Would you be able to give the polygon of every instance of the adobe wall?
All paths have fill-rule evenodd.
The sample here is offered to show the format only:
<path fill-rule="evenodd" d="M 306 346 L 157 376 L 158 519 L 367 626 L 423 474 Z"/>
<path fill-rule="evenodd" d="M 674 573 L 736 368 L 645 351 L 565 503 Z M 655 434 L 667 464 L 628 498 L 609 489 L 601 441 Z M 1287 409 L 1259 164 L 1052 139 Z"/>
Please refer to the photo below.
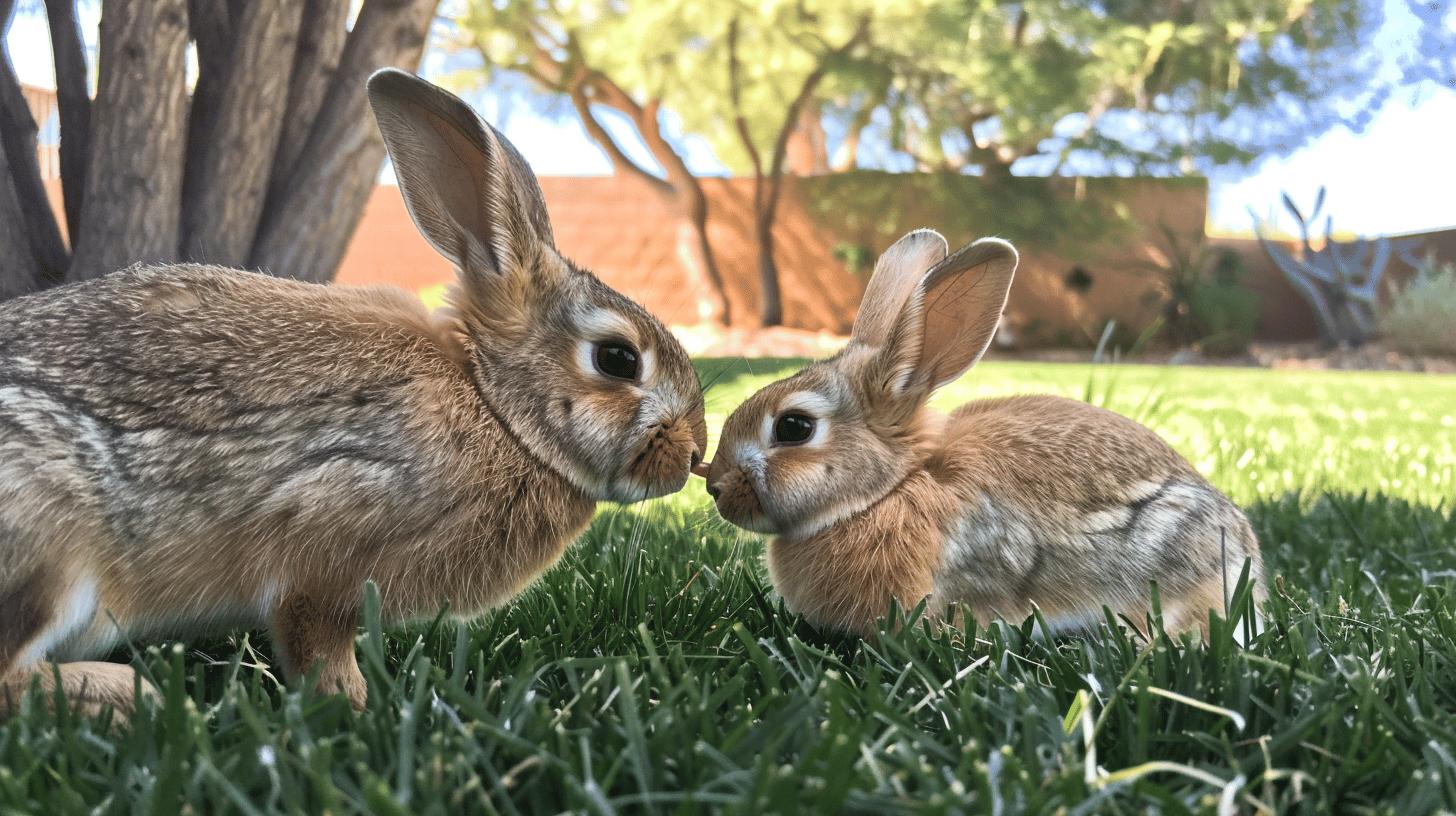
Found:
<path fill-rule="evenodd" d="M 927 189 L 924 177 L 866 178 L 878 198 L 870 203 L 840 204 L 838 190 L 824 190 L 827 178 L 789 179 L 775 236 L 788 324 L 800 328 L 844 333 L 851 324 L 866 275 L 852 272 L 844 250 L 855 246 L 879 252 L 905 230 L 923 225 L 938 228 L 954 243 L 994 233 L 1015 242 L 1023 256 L 1008 308 L 1024 338 L 1042 343 L 1091 341 L 1108 317 L 1136 330 L 1154 316 L 1149 293 L 1156 289 L 1156 277 L 1146 268 L 1165 256 L 1168 242 L 1158 225 L 1164 224 L 1184 243 L 1202 235 L 1207 184 L 1197 179 L 1012 180 L 1032 188 L 1024 197 L 1014 189 L 987 203 L 978 179 L 939 181 L 940 189 Z M 695 297 L 685 283 L 678 256 L 675 224 L 663 204 L 631 179 L 610 177 L 546 177 L 541 179 L 561 251 L 674 324 L 696 323 Z M 375 188 L 337 278 L 343 284 L 389 283 L 416 291 L 453 281 L 454 272 L 417 233 L 394 186 Z M 713 213 L 709 229 L 737 319 L 750 325 L 758 304 L 757 250 L 752 239 L 751 179 L 708 179 L 704 183 Z M 1266 340 L 1308 340 L 1318 336 L 1312 313 L 1252 238 L 1210 236 L 1209 247 L 1236 252 L 1248 272 L 1246 284 L 1262 296 L 1257 336 Z M 1077 208 L 1114 209 L 1124 216 L 1099 237 L 1085 235 L 1097 223 L 1067 223 L 1065 209 L 1045 206 L 1046 184 Z M 1443 260 L 1456 262 L 1456 229 L 1398 236 Z M 1092 282 L 1084 293 L 1069 288 L 1066 279 L 1078 267 Z M 1411 271 L 1400 259 L 1393 259 L 1389 279 L 1402 282 Z M 59 180 L 45 182 L 57 215 L 61 217 Z"/>
<path fill-rule="evenodd" d="M 1098 331 L 1107 317 L 1138 326 L 1150 319 L 1155 278 L 1141 266 L 1160 256 L 1164 243 L 1158 225 L 1165 224 L 1188 243 L 1202 234 L 1207 188 L 1203 180 L 1094 180 L 1080 184 L 1066 180 L 1066 201 L 1095 200 L 1101 207 L 1122 211 L 1122 223 L 1107 236 L 1075 241 L 1056 240 L 1057 224 L 1039 225 L 1036 210 L 1017 212 L 1015 191 L 998 199 L 1002 211 L 966 218 L 978 205 L 980 179 L 959 177 L 932 197 L 908 184 L 895 191 L 891 218 L 874 218 L 875 213 L 828 214 L 813 206 L 818 179 L 787 179 L 774 236 L 788 326 L 844 333 L 850 326 L 867 275 L 851 271 L 843 253 L 847 247 L 878 253 L 901 232 L 924 225 L 940 229 L 955 244 L 986 235 L 1000 235 L 1016 243 L 1023 257 L 1009 308 L 1020 322 L 1036 322 L 1039 334 L 1077 339 Z M 541 181 L 561 251 L 672 323 L 697 322 L 696 298 L 684 282 L 678 257 L 677 224 L 661 201 L 633 179 L 613 177 L 543 177 Z M 450 280 L 453 272 L 414 231 L 395 187 L 381 187 L 373 194 L 337 279 L 342 283 L 389 282 L 418 290 Z M 757 249 L 752 237 L 752 179 L 705 179 L 711 216 L 709 230 L 736 322 L 751 323 L 758 310 Z M 1090 287 L 1079 294 L 1065 280 L 1078 267 L 1090 278 Z"/>

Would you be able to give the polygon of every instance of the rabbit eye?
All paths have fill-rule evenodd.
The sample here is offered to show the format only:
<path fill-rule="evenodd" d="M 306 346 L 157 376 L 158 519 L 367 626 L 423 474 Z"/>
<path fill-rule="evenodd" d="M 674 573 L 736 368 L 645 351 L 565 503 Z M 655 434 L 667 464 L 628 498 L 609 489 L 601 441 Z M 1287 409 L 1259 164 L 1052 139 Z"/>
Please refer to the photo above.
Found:
<path fill-rule="evenodd" d="M 640 372 L 640 356 L 637 351 L 625 343 L 616 341 L 596 343 L 593 353 L 594 364 L 597 371 L 607 377 L 636 382 Z"/>
<path fill-rule="evenodd" d="M 802 413 L 786 413 L 778 418 L 773 428 L 774 444 L 783 445 L 797 445 L 808 441 L 813 435 L 816 425 L 815 419 Z"/>

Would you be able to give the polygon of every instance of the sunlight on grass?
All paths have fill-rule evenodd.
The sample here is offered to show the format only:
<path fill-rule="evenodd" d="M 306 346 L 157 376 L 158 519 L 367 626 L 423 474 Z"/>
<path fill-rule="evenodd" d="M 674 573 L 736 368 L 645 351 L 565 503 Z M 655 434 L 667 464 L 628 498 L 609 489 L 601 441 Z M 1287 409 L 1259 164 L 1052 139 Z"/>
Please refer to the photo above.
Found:
<path fill-rule="evenodd" d="M 946 411 L 972 399 L 1027 393 L 1046 393 L 1083 399 L 1131 417 L 1153 428 L 1216 484 L 1241 503 L 1294 491 L 1370 491 L 1430 503 L 1456 497 L 1456 377 L 1380 372 L 1321 372 L 1228 368 L 1186 368 L 986 362 L 936 395 L 932 405 Z M 703 363 L 706 379 L 719 378 L 708 397 L 710 434 L 716 431 L 733 407 L 758 388 L 795 370 L 801 361 L 723 359 Z"/>

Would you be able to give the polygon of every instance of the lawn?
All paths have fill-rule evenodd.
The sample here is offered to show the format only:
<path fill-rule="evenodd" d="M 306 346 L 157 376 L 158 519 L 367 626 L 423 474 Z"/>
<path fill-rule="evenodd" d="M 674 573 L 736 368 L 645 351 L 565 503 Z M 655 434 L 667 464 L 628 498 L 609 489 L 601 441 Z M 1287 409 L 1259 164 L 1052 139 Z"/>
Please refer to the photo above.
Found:
<path fill-rule="evenodd" d="M 149 649 L 138 657 L 165 690 L 165 703 L 124 730 L 32 709 L 0 729 L 0 812 L 400 812 L 795 812 L 1231 812 L 1278 811 L 1418 814 L 1456 805 L 1456 379 L 1411 375 L 992 364 L 941 395 L 947 405 L 975 396 L 1042 390 L 1087 398 L 1153 425 L 1248 510 L 1262 540 L 1272 581 L 1267 630 L 1244 649 L 1224 630 L 1207 647 L 1158 635 L 1151 647 L 1119 631 L 1094 639 L 1039 640 L 1020 622 L 961 632 L 916 627 L 864 641 L 826 636 L 787 616 L 763 578 L 759 541 L 714 519 L 699 482 L 679 496 L 631 509 L 604 507 L 585 540 L 516 603 L 475 622 L 362 633 L 358 649 L 372 690 L 369 711 L 353 716 L 344 700 L 284 690 L 271 668 L 268 643 L 253 636 Z M 752 389 L 793 369 L 794 361 L 705 361 L 711 429 Z"/>

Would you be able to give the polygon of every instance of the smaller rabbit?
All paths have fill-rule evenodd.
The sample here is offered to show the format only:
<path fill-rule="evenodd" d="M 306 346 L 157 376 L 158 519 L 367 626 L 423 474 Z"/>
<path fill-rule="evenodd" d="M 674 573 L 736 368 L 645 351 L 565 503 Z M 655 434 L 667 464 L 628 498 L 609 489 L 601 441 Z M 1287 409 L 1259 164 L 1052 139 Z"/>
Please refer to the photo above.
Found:
<path fill-rule="evenodd" d="M 723 517 L 742 528 L 773 535 L 766 552 L 771 579 L 789 607 L 819 626 L 867 634 L 895 600 L 906 609 L 927 598 L 931 616 L 955 601 L 982 622 L 996 616 L 1021 621 L 1037 606 L 1053 630 L 1095 625 L 1106 606 L 1137 624 L 1150 612 L 1150 581 L 1158 584 L 1166 630 L 1206 629 L 1209 610 L 1222 611 L 1247 558 L 1256 587 L 1262 572 L 1257 538 L 1240 510 L 1152 431 L 1116 413 L 1054 396 L 1022 396 L 974 401 L 945 416 L 925 407 L 935 390 L 959 377 L 981 357 L 994 337 L 1019 258 L 1011 244 L 985 238 L 948 255 L 946 241 L 932 230 L 908 234 L 883 254 L 876 266 L 847 348 L 757 392 L 727 418 L 714 462 L 697 468 Z"/>

